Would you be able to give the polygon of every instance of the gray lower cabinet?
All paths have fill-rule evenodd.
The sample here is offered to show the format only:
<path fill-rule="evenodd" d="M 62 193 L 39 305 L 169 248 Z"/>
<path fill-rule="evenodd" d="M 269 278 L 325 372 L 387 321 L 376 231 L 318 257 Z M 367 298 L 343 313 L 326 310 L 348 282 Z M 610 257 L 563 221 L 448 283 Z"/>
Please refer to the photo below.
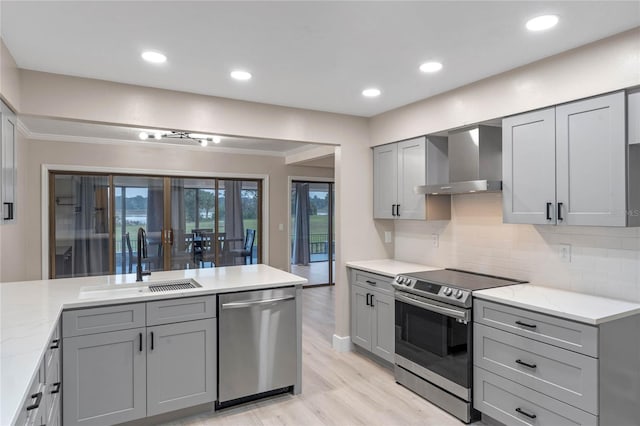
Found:
<path fill-rule="evenodd" d="M 394 344 L 395 340 L 394 329 L 394 300 L 390 284 L 391 278 L 356 270 L 351 270 L 351 338 L 353 343 L 389 362 L 394 362 Z"/>
<path fill-rule="evenodd" d="M 145 327 L 97 334 L 77 336 L 64 339 L 63 375 L 64 379 L 63 417 L 65 425 L 106 425 L 129 421 L 144 417 L 146 413 L 146 372 Z"/>
<path fill-rule="evenodd" d="M 196 297 L 170 299 L 145 303 L 128 304 L 64 311 L 62 328 L 64 349 L 63 370 L 64 395 L 62 424 L 102 426 L 125 422 L 216 401 L 217 349 L 215 296 Z"/>
<path fill-rule="evenodd" d="M 147 327 L 147 415 L 150 416 L 214 401 L 216 397 L 216 318 Z"/>
<path fill-rule="evenodd" d="M 607 322 L 598 326 L 588 325 L 541 313 L 476 298 L 474 302 L 474 408 L 507 425 L 561 426 L 566 425 L 639 425 L 637 404 L 640 399 L 640 314 Z"/>

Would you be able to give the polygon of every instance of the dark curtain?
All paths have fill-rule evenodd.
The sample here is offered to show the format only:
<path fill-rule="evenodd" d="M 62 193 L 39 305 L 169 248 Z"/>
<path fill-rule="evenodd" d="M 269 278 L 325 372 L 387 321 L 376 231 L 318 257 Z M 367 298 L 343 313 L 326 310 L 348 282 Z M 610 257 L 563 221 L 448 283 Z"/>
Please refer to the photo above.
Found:
<path fill-rule="evenodd" d="M 96 191 L 100 188 L 104 188 L 106 182 L 104 177 L 82 176 L 73 176 L 72 179 L 75 195 L 74 228 L 74 235 L 72 251 L 73 276 L 101 275 L 109 272 L 108 233 L 96 232 L 102 229 L 99 218 L 102 218 L 104 206 L 97 205 Z"/>
<path fill-rule="evenodd" d="M 310 261 L 310 224 L 309 215 L 311 211 L 309 192 L 309 183 L 294 182 L 296 196 L 295 201 L 295 237 L 293 242 L 292 259 L 292 264 L 303 265 L 308 265 Z"/>
<path fill-rule="evenodd" d="M 227 246 L 224 251 L 233 250 L 239 250 L 243 248 L 244 240 L 244 231 L 241 193 L 242 181 L 224 181 L 225 197 L 225 237 Z M 231 263 L 234 259 L 222 259 L 226 263 Z"/>

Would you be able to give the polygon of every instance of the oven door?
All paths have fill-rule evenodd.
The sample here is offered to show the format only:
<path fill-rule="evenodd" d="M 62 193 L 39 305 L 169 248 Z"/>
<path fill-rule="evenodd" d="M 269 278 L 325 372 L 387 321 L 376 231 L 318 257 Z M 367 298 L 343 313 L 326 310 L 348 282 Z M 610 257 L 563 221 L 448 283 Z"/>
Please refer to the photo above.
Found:
<path fill-rule="evenodd" d="M 396 364 L 404 368 L 469 402 L 472 376 L 472 333 L 471 310 L 457 307 L 408 293 L 395 291 L 395 342 Z"/>

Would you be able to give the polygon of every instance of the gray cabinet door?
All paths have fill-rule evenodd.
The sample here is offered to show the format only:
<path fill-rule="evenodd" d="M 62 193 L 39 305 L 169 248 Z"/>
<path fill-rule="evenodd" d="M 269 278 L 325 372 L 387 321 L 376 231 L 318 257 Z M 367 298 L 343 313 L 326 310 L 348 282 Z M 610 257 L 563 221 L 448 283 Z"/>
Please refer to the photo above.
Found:
<path fill-rule="evenodd" d="M 397 203 L 397 197 L 398 155 L 397 144 L 390 144 L 373 148 L 374 164 L 373 169 L 374 179 L 373 186 L 374 192 L 373 196 L 374 200 L 374 218 L 379 219 L 388 219 L 396 217 L 392 213 L 393 206 Z"/>
<path fill-rule="evenodd" d="M 415 193 L 414 187 L 426 184 L 426 170 L 425 137 L 421 137 L 401 142 L 397 144 L 397 160 L 398 164 L 397 168 L 398 178 L 396 217 L 398 219 L 425 219 L 425 195 Z"/>
<path fill-rule="evenodd" d="M 626 226 L 626 145 L 625 92 L 618 92 L 612 94 L 567 104 L 556 107 L 557 179 L 558 224 L 573 225 Z"/>
<path fill-rule="evenodd" d="M 192 406 L 212 402 L 216 399 L 216 319 L 208 319 L 149 327 L 147 329 L 147 415 L 151 416 Z"/>
<path fill-rule="evenodd" d="M 370 300 L 373 305 L 372 324 L 372 334 L 371 349 L 373 353 L 392 363 L 394 362 L 395 354 L 394 307 L 394 297 L 380 292 L 375 292 Z"/>
<path fill-rule="evenodd" d="M 554 108 L 549 108 L 503 119 L 503 151 L 502 155 L 503 167 L 503 219 L 504 223 L 529 224 L 555 224 L 556 183 L 555 168 L 556 143 L 555 138 L 555 115 Z"/>
<path fill-rule="evenodd" d="M 9 223 L 15 221 L 16 163 L 15 149 L 16 129 L 16 116 L 4 103 L 0 102 L 0 114 L 1 120 L 0 139 L 2 175 L 0 179 L 1 183 L 0 193 L 2 202 L 1 209 L 0 223 Z"/>
<path fill-rule="evenodd" d="M 351 332 L 352 342 L 368 350 L 371 350 L 372 312 L 369 302 L 371 292 L 365 288 L 357 285 L 351 285 Z"/>
<path fill-rule="evenodd" d="M 73 337 L 64 339 L 63 370 L 64 395 L 63 400 L 63 417 L 65 425 L 89 425 L 98 426 L 115 424 L 145 417 L 146 413 L 146 370 L 145 327 L 127 330 Z"/>

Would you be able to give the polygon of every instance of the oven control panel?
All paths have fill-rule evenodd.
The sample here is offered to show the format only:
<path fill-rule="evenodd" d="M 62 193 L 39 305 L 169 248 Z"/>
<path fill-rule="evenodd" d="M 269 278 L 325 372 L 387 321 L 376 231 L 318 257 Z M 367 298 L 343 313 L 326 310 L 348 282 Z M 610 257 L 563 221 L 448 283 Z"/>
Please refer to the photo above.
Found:
<path fill-rule="evenodd" d="M 394 278 L 393 284 L 396 289 L 402 291 L 408 291 L 428 297 L 463 306 L 471 306 L 471 292 L 468 290 L 450 287 L 417 279 L 409 276 L 399 275 Z"/>

